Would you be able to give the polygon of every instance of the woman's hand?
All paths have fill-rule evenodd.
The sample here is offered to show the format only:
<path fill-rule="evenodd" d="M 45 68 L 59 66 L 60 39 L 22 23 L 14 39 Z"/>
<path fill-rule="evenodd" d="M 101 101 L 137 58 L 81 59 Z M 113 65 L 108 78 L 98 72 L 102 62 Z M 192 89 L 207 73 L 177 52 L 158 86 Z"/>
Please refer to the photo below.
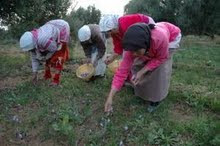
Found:
<path fill-rule="evenodd" d="M 115 53 L 113 53 L 113 54 L 105 59 L 105 61 L 104 61 L 106 65 L 110 64 L 111 63 L 115 60 L 115 57 L 116 59 L 119 55 Z"/>
<path fill-rule="evenodd" d="M 107 65 L 113 62 L 114 60 L 112 56 L 110 56 L 106 58 L 104 62 L 105 62 L 106 66 Z"/>
<path fill-rule="evenodd" d="M 112 109 L 112 98 L 110 97 L 108 97 L 105 103 L 105 107 L 104 111 L 108 113 L 112 111 L 113 107 Z"/>
<path fill-rule="evenodd" d="M 113 109 L 112 106 L 113 98 L 117 91 L 113 88 L 112 88 L 107 99 L 105 103 L 105 107 L 104 111 L 108 113 L 113 111 L 111 110 Z"/>
<path fill-rule="evenodd" d="M 144 75 L 148 70 L 147 69 L 143 67 L 140 71 L 138 71 L 136 75 L 133 75 L 131 81 L 135 86 L 139 84 Z"/>
<path fill-rule="evenodd" d="M 87 63 L 85 64 L 90 64 L 91 62 L 91 58 L 86 58 L 85 62 Z"/>

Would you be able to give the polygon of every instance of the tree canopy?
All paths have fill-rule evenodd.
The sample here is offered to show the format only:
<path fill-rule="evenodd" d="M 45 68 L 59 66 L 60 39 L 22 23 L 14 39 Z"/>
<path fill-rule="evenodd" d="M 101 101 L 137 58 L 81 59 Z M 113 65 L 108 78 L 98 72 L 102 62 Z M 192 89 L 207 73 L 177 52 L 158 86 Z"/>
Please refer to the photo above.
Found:
<path fill-rule="evenodd" d="M 220 1 L 218 0 L 211 0 L 213 1 L 207 0 L 131 0 L 125 7 L 125 13 L 129 14 L 130 13 L 142 13 L 150 15 L 154 20 L 158 22 L 161 21 L 167 21 L 177 25 L 181 28 L 184 34 L 200 34 L 198 35 L 204 34 L 211 35 L 220 33 L 219 29 L 220 21 L 220 17 L 219 19 L 220 14 L 218 10 L 220 6 Z"/>
<path fill-rule="evenodd" d="M 0 19 L 2 20 L 2 24 L 8 26 L 12 34 L 17 37 L 21 35 L 24 31 L 32 29 L 33 27 L 37 27 L 45 23 L 46 21 L 57 18 L 62 18 L 66 15 L 67 11 L 70 6 L 70 1 L 72 0 L 6 0 L 8 1 L 4 0 L 0 2 Z"/>
<path fill-rule="evenodd" d="M 98 24 L 99 22 L 99 20 L 101 16 L 101 11 L 97 9 L 93 6 L 88 6 L 87 9 L 85 9 L 81 7 L 79 9 L 75 10 L 74 10 L 68 15 L 67 15 L 65 19 L 69 22 L 71 29 L 71 33 L 73 37 L 73 39 L 76 39 L 77 37 L 78 29 L 82 26 L 86 24 Z"/>

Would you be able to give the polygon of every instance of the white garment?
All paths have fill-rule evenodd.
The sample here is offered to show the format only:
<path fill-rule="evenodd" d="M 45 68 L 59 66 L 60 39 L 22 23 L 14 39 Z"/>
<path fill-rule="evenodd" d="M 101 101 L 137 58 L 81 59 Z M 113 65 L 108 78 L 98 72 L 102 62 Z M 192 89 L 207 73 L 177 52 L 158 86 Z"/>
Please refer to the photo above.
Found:
<path fill-rule="evenodd" d="M 148 16 L 149 21 L 148 24 L 156 24 L 154 20 L 150 17 Z"/>
<path fill-rule="evenodd" d="M 100 59 L 98 60 L 97 65 L 95 69 L 96 73 L 95 71 L 95 76 L 100 76 L 98 75 L 103 76 L 104 76 L 106 68 L 106 65 L 104 61 L 105 59 L 105 55 Z M 95 52 L 91 54 L 91 58 L 92 64 L 93 64 L 97 57 L 98 53 L 97 48 Z"/>
<path fill-rule="evenodd" d="M 173 41 L 169 43 L 169 48 L 174 49 L 180 48 L 179 47 L 179 45 L 182 37 L 181 32 L 175 39 L 174 41 L 173 39 Z"/>
<path fill-rule="evenodd" d="M 81 43 L 82 42 L 89 40 L 91 36 L 91 31 L 88 25 L 85 25 L 79 29 L 78 33 L 78 37 Z"/>
<path fill-rule="evenodd" d="M 118 28 L 118 22 L 119 16 L 117 15 L 107 15 L 103 17 L 100 19 L 100 20 L 99 24 L 101 32 L 106 32 L 113 29 Z"/>
<path fill-rule="evenodd" d="M 35 72 L 37 72 L 40 64 L 40 62 L 44 62 L 52 57 L 55 52 L 48 52 L 46 56 L 43 56 L 40 52 L 35 49 L 36 50 L 33 50 L 30 52 L 31 54 L 32 67 L 32 71 Z"/>
<path fill-rule="evenodd" d="M 21 36 L 20 41 L 20 48 L 24 51 L 28 51 L 33 49 L 35 45 L 33 38 L 33 37 L 32 33 L 28 31 L 29 32 L 26 32 Z"/>
<path fill-rule="evenodd" d="M 58 42 L 60 41 L 65 42 L 69 42 L 70 36 L 70 27 L 68 23 L 68 22 L 65 21 L 61 19 L 55 19 L 57 20 L 52 20 L 45 24 L 50 24 L 56 27 L 56 29 L 57 27 L 60 33 L 58 37 L 60 38 L 58 38 Z"/>

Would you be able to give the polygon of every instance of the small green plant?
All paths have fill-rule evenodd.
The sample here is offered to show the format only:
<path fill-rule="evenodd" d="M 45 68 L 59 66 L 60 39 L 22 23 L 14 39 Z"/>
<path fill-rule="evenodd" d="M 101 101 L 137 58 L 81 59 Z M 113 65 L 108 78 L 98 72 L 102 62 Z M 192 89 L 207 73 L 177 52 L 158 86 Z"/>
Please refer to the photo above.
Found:
<path fill-rule="evenodd" d="M 73 128 L 70 124 L 69 121 L 69 117 L 68 115 L 64 115 L 59 121 L 52 124 L 52 129 L 53 127 L 54 131 L 59 132 L 62 134 L 67 136 L 73 132 Z"/>
<path fill-rule="evenodd" d="M 212 139 L 210 143 L 214 146 L 219 146 L 220 144 L 220 134 L 217 135 Z"/>
<path fill-rule="evenodd" d="M 159 129 L 154 129 L 149 133 L 147 138 L 150 145 L 151 144 L 156 145 L 160 145 L 171 146 L 178 145 L 179 142 L 180 144 L 180 139 L 178 133 L 175 131 L 170 132 L 172 133 L 166 133 L 164 129 L 162 128 L 157 128 Z"/>

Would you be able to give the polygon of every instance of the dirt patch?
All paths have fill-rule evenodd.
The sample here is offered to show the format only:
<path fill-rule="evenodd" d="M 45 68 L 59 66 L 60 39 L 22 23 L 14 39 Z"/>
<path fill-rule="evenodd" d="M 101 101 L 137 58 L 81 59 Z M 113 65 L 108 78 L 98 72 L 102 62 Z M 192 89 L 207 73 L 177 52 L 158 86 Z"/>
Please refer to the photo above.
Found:
<path fill-rule="evenodd" d="M 28 81 L 32 81 L 32 74 L 30 73 L 27 74 L 22 76 L 17 75 L 19 76 L 4 77 L 6 78 L 0 77 L 0 91 L 2 91 L 8 89 L 15 89 L 17 85 L 21 84 Z M 45 70 L 39 70 L 38 73 L 38 84 L 41 84 L 45 82 L 44 77 L 43 79 L 44 71 Z"/>
<path fill-rule="evenodd" d="M 184 91 L 191 92 L 193 94 L 197 94 L 198 96 L 198 94 L 202 95 L 206 95 L 207 97 L 207 93 L 209 96 L 210 92 L 207 86 L 199 85 L 192 85 L 186 84 L 188 85 L 181 83 L 173 83 L 172 85 L 172 89 L 170 89 L 176 92 L 186 92 Z"/>
<path fill-rule="evenodd" d="M 10 89 L 14 89 L 17 85 L 22 83 L 30 79 L 30 77 L 26 76 L 27 77 L 23 77 L 17 76 L 19 77 L 7 77 L 3 79 L 4 78 L 0 79 L 0 92 L 1 90 Z"/>
<path fill-rule="evenodd" d="M 186 105 L 179 103 L 175 103 L 177 104 L 174 104 L 170 111 L 171 119 L 173 119 L 175 121 L 183 123 L 184 122 L 190 121 L 192 120 L 194 116 L 192 110 L 191 112 L 191 108 Z"/>
<path fill-rule="evenodd" d="M 6 137 L 2 136 L 0 136 L 1 146 L 16 146 L 20 145 L 35 146 L 55 146 L 55 142 L 52 140 L 47 140 L 43 141 L 37 137 L 39 136 L 37 135 L 32 135 L 30 136 L 26 136 L 28 137 L 24 140 L 21 140 L 13 138 Z"/>
<path fill-rule="evenodd" d="M 34 111 L 37 111 L 40 107 L 40 105 L 36 103 L 33 102 L 24 107 L 25 106 L 20 105 L 14 105 L 11 110 L 8 114 L 8 118 L 7 116 L 8 122 L 6 123 L 4 123 L 3 128 L 4 131 L 0 132 L 0 138 L 1 146 L 6 146 L 10 145 L 11 146 L 18 145 L 43 146 L 51 146 L 55 145 L 55 142 L 52 140 L 44 140 L 41 138 L 41 134 L 43 130 L 44 126 L 45 125 L 40 124 L 35 127 L 36 126 L 34 126 L 27 131 L 23 131 L 22 125 L 28 124 L 29 123 L 31 119 L 29 118 L 30 114 L 30 113 L 34 113 Z M 18 137 L 18 134 L 22 134 L 21 136 L 19 135 Z M 18 118 L 13 118 L 16 117 Z"/>
<path fill-rule="evenodd" d="M 96 106 L 99 104 L 95 102 L 91 104 L 92 112 L 92 114 L 87 115 L 81 123 L 76 127 L 77 135 L 77 145 L 84 145 L 88 142 L 87 139 L 87 138 L 92 136 L 95 133 L 99 135 L 101 137 L 105 135 L 106 129 L 106 128 L 102 127 L 105 125 L 101 126 L 101 123 L 104 124 L 103 122 L 105 122 L 102 120 L 112 119 L 109 117 L 107 118 L 103 113 L 103 107 L 101 106 Z"/>
<path fill-rule="evenodd" d="M 21 52 L 19 49 L 15 48 L 11 48 L 13 49 L 9 49 L 5 50 L 5 49 L 0 50 L 0 54 L 3 55 L 5 55 L 15 57 L 23 57 L 28 53 Z"/>
<path fill-rule="evenodd" d="M 81 64 L 65 64 L 63 71 L 63 72 L 74 73 L 75 73 L 77 69 L 80 65 Z"/>

